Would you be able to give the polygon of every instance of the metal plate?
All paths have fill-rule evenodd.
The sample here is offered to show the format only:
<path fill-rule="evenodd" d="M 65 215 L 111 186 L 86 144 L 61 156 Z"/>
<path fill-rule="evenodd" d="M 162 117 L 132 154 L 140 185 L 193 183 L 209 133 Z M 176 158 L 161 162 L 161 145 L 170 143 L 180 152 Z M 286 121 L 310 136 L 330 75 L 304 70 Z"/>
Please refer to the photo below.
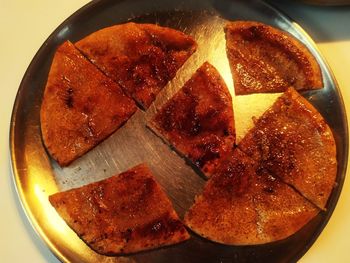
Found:
<path fill-rule="evenodd" d="M 301 257 L 312 244 L 324 227 L 330 217 L 338 199 L 344 179 L 348 149 L 347 126 L 343 102 L 336 83 L 330 71 L 311 40 L 300 27 L 278 11 L 267 4 L 259 1 L 237 1 L 231 0 L 209 1 L 138 0 L 120 1 L 93 1 L 71 16 L 56 29 L 39 50 L 27 70 L 20 86 L 12 115 L 10 144 L 14 178 L 20 199 L 29 218 L 38 233 L 60 260 L 67 262 L 281 262 L 294 261 Z M 339 166 L 337 178 L 337 186 L 332 193 L 326 212 L 322 212 L 299 232 L 287 239 L 278 242 L 256 246 L 225 246 L 208 241 L 193 234 L 191 239 L 181 244 L 155 250 L 122 257 L 105 257 L 94 252 L 80 240 L 58 215 L 48 202 L 48 195 L 79 186 L 111 176 L 142 162 L 146 162 L 150 167 L 172 201 L 181 218 L 193 202 L 194 196 L 202 190 L 205 180 L 197 174 L 174 152 L 149 130 L 145 127 L 145 123 L 155 110 L 181 86 L 203 62 L 207 60 L 217 67 L 232 91 L 232 78 L 226 57 L 223 27 L 226 20 L 246 19 L 261 21 L 286 30 L 305 43 L 316 57 L 322 69 L 325 86 L 322 90 L 308 92 L 304 94 L 326 119 L 335 134 Z M 42 96 L 52 58 L 57 46 L 65 40 L 76 41 L 101 28 L 130 20 L 160 24 L 181 30 L 195 37 L 199 45 L 199 49 L 185 64 L 176 77 L 161 93 L 147 113 L 139 111 L 119 130 L 94 149 L 67 167 L 62 169 L 49 157 L 41 141 L 39 114 Z M 242 96 L 234 98 L 236 124 L 240 138 L 251 124 L 250 117 L 263 111 L 277 95 L 264 95 Z"/>

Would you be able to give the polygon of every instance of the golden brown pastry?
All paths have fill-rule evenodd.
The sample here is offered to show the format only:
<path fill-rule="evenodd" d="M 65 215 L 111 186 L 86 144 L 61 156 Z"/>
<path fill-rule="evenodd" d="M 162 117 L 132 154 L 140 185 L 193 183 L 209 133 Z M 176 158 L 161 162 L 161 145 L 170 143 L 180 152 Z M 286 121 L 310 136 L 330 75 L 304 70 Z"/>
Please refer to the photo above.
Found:
<path fill-rule="evenodd" d="M 225 28 L 227 49 L 227 53 L 234 80 L 235 91 L 236 95 L 240 95 L 253 93 L 276 92 L 284 92 L 289 86 L 294 86 L 297 90 L 318 89 L 323 87 L 322 74 L 319 66 L 316 60 L 307 48 L 303 44 L 288 33 L 262 23 L 250 21 L 235 21 L 227 24 Z"/>
<path fill-rule="evenodd" d="M 290 88 L 274 103 L 272 107 L 257 120 L 255 125 L 242 140 L 238 146 L 244 152 L 260 163 L 263 168 L 269 171 L 274 175 L 279 177 L 285 182 L 291 185 L 317 206 L 324 209 L 334 186 L 337 170 L 336 147 L 332 132 L 320 113 L 305 99 L 292 88 Z"/>
<path fill-rule="evenodd" d="M 180 154 L 186 157 L 208 177 L 211 175 L 217 164 L 234 146 L 235 136 L 234 121 L 231 96 L 224 81 L 214 67 L 207 62 L 202 65 L 177 93 L 164 105 L 150 122 L 149 127 L 157 134 L 176 149 Z"/>
<path fill-rule="evenodd" d="M 41 128 L 43 140 L 46 147 L 53 158 L 62 166 L 67 165 L 88 151 L 115 131 L 125 122 L 129 119 L 136 110 L 136 106 L 133 100 L 127 97 L 123 92 L 119 85 L 115 83 L 104 75 L 93 65 L 83 57 L 73 44 L 68 41 L 62 44 L 56 51 L 50 70 L 47 83 L 45 89 L 41 109 Z"/>
<path fill-rule="evenodd" d="M 268 243 L 286 238 L 300 229 L 319 213 L 319 209 L 313 205 L 293 189 L 276 178 L 260 167 L 258 163 L 236 148 L 220 165 L 216 172 L 209 180 L 205 186 L 202 194 L 196 198 L 195 202 L 185 216 L 185 224 L 199 235 L 216 242 L 231 245 L 252 245 Z"/>
<path fill-rule="evenodd" d="M 64 192 L 58 193 L 48 197 L 51 203 L 60 215 L 74 231 L 78 234 L 81 239 L 97 252 L 101 254 L 110 255 L 125 253 L 132 253 L 174 244 L 189 239 L 189 235 L 173 208 L 171 203 L 154 178 L 147 166 L 139 165 L 123 173 L 98 182 Z"/>
<path fill-rule="evenodd" d="M 106 74 L 122 86 L 125 93 L 133 98 L 145 109 L 149 107 L 159 92 L 175 75 L 177 71 L 196 49 L 196 43 L 191 37 L 179 31 L 172 29 L 151 24 L 144 24 L 126 23 L 105 28 L 95 32 L 76 43 L 77 47 L 97 66 Z"/>

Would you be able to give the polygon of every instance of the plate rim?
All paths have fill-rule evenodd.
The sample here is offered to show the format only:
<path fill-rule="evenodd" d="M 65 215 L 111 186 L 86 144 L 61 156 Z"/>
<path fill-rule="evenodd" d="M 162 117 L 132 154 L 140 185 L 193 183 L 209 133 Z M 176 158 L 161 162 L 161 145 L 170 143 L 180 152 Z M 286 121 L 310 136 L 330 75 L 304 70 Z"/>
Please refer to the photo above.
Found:
<path fill-rule="evenodd" d="M 17 116 L 19 105 L 19 101 L 27 78 L 38 57 L 47 44 L 54 39 L 58 32 L 69 23 L 72 23 L 85 12 L 91 8 L 95 8 L 109 2 L 109 0 L 94 0 L 87 3 L 75 11 L 60 23 L 49 36 L 48 36 L 32 58 L 22 78 L 15 97 L 11 114 L 9 134 L 9 148 L 11 161 L 10 172 L 12 179 L 12 183 L 19 198 L 19 202 L 28 221 L 42 243 L 54 254 L 56 258 L 62 262 L 70 262 L 68 258 L 52 243 L 38 223 L 29 206 L 24 195 L 16 162 L 15 145 L 15 121 Z M 284 20 L 296 27 L 298 32 L 308 39 L 308 44 L 311 45 L 326 68 L 326 70 L 333 82 L 339 102 L 339 106 L 341 109 L 341 117 L 344 128 L 344 136 L 346 140 L 343 146 L 344 161 L 341 167 L 338 165 L 338 170 L 341 170 L 340 175 L 340 184 L 337 185 L 338 190 L 334 196 L 335 205 L 328 210 L 326 216 L 319 226 L 306 246 L 298 251 L 295 255 L 292 261 L 296 261 L 302 257 L 313 245 L 328 223 L 338 203 L 344 183 L 348 164 L 349 146 L 349 130 L 346 110 L 342 94 L 340 90 L 339 85 L 332 70 L 324 56 L 311 37 L 294 19 L 279 8 L 272 4 L 262 0 L 257 1 L 277 13 Z M 118 0 L 113 3 L 117 4 L 126 0 Z"/>

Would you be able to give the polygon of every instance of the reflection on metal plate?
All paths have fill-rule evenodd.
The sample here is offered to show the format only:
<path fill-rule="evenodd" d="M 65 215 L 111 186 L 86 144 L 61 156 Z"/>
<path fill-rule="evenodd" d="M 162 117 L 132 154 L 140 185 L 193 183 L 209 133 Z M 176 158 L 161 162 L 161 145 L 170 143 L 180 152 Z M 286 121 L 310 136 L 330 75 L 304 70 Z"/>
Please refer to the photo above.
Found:
<path fill-rule="evenodd" d="M 81 9 L 62 24 L 49 38 L 35 56 L 24 77 L 17 96 L 11 123 L 11 152 L 14 176 L 19 195 L 25 210 L 34 227 L 59 259 L 68 262 L 230 262 L 234 261 L 255 262 L 276 262 L 296 260 L 304 253 L 317 237 L 330 217 L 339 196 L 345 173 L 348 146 L 347 127 L 344 110 L 340 95 L 330 71 L 323 61 L 311 40 L 298 26 L 274 9 L 260 1 L 179 1 L 162 0 L 150 1 L 114 1 L 95 1 Z M 304 94 L 323 114 L 333 130 L 337 142 L 339 167 L 337 180 L 338 184 L 330 199 L 327 212 L 322 213 L 295 235 L 283 241 L 257 246 L 225 246 L 208 241 L 193 234 L 190 240 L 178 245 L 121 257 L 106 257 L 93 252 L 65 223 L 48 202 L 48 196 L 56 192 L 77 187 L 112 176 L 142 162 L 147 163 L 170 198 L 181 218 L 191 205 L 196 194 L 200 193 L 205 181 L 189 165 L 166 145 L 145 126 L 146 122 L 162 104 L 184 84 L 204 61 L 209 61 L 219 70 L 233 95 L 233 83 L 225 51 L 225 39 L 223 27 L 227 20 L 237 19 L 256 20 L 271 24 L 290 32 L 306 44 L 316 56 L 322 68 L 325 85 L 323 90 L 310 92 Z M 178 72 L 174 80 L 170 82 L 147 112 L 139 111 L 120 129 L 95 148 L 66 168 L 59 167 L 47 154 L 41 140 L 39 116 L 42 95 L 52 57 L 58 45 L 67 39 L 75 41 L 98 29 L 130 20 L 141 22 L 156 23 L 178 29 L 193 36 L 198 42 L 199 49 Z M 238 139 L 252 126 L 251 117 L 259 115 L 275 100 L 276 93 L 233 97 Z"/>

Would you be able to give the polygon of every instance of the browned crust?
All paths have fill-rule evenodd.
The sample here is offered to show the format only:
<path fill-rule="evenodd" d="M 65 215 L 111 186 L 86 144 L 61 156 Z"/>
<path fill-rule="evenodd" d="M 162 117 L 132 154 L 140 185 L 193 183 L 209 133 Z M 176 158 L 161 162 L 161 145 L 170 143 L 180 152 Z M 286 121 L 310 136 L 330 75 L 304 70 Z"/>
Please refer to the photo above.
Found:
<path fill-rule="evenodd" d="M 337 170 L 336 147 L 334 138 L 331 130 L 319 112 L 304 98 L 300 95 L 292 87 L 279 97 L 272 107 L 268 110 L 257 120 L 254 128 L 252 128 L 238 146 L 242 150 L 261 164 L 266 169 L 286 182 L 294 187 L 313 203 L 322 209 L 324 209 L 334 186 Z"/>
<path fill-rule="evenodd" d="M 284 92 L 288 87 L 292 86 L 299 90 L 318 89 L 323 87 L 322 75 L 321 70 L 315 58 L 303 44 L 288 33 L 262 23 L 250 21 L 235 21 L 227 24 L 225 28 L 227 48 L 227 52 L 234 81 L 236 95 L 241 95 L 253 93 L 278 92 Z"/>
<path fill-rule="evenodd" d="M 101 73 L 96 67 L 86 60 L 74 46 L 68 41 L 62 44 L 56 51 L 50 70 L 44 93 L 40 114 L 43 141 L 51 156 L 62 166 L 67 165 L 88 151 L 111 134 L 130 118 L 136 110 L 136 106 L 133 100 L 127 97 L 118 85 Z"/>
<path fill-rule="evenodd" d="M 177 215 L 166 195 L 156 181 L 146 165 L 139 165 L 125 172 L 107 179 L 78 188 L 55 194 L 48 197 L 51 203 L 60 215 L 82 240 L 98 253 L 108 255 L 138 252 L 178 243 L 186 240 L 190 237 Z"/>
<path fill-rule="evenodd" d="M 216 166 L 220 161 L 232 148 L 235 142 L 235 133 L 232 103 L 232 99 L 226 85 L 220 75 L 214 67 L 207 62 L 202 65 L 177 93 L 163 106 L 148 124 L 153 131 L 171 145 L 183 156 L 187 158 L 209 178 Z"/>
<path fill-rule="evenodd" d="M 216 242 L 231 245 L 257 245 L 284 239 L 297 232 L 314 217 L 318 214 L 319 209 L 314 206 L 292 188 L 270 175 L 267 171 L 260 169 L 259 165 L 237 148 L 220 166 L 204 187 L 203 193 L 195 199 L 195 203 L 185 215 L 185 224 L 199 235 Z"/>
<path fill-rule="evenodd" d="M 177 71 L 196 49 L 197 45 L 193 38 L 179 31 L 166 27 L 162 27 L 152 24 L 146 24 L 126 23 L 105 28 L 93 33 L 76 43 L 77 47 L 98 67 L 106 74 L 122 86 L 125 93 L 133 98 L 145 109 L 149 107 L 159 92 L 175 75 Z"/>

